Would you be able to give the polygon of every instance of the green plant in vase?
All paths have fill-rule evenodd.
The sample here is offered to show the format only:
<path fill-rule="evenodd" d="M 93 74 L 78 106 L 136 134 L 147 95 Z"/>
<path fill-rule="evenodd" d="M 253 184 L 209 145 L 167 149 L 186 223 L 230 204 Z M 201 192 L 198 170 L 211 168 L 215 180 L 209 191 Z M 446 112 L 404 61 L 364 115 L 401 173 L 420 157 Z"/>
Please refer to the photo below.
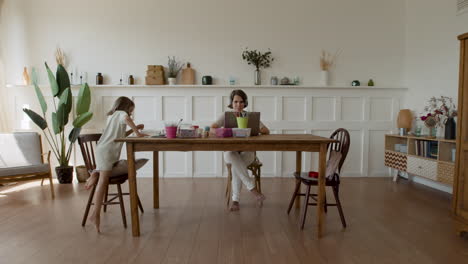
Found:
<path fill-rule="evenodd" d="M 255 50 L 248 50 L 248 48 L 247 48 L 243 51 L 242 56 L 243 60 L 247 61 L 249 66 L 250 65 L 254 65 L 256 68 L 254 77 L 254 81 L 255 85 L 260 85 L 261 83 L 260 69 L 263 68 L 268 68 L 274 60 L 274 58 L 270 55 L 272 54 L 270 50 L 266 52 L 262 52 Z"/>
<path fill-rule="evenodd" d="M 63 64 L 58 61 L 58 64 L 55 77 L 46 62 L 45 64 L 53 98 L 53 106 L 49 107 L 37 83 L 37 79 L 35 71 L 33 69 L 33 83 L 35 90 L 41 109 L 42 115 L 30 109 L 24 108 L 23 110 L 30 118 L 42 131 L 53 153 L 59 164 L 55 169 L 60 183 L 71 183 L 72 179 L 73 167 L 69 166 L 69 162 L 73 146 L 77 139 L 83 126 L 91 119 L 93 115 L 90 111 L 91 96 L 89 87 L 87 83 L 82 86 L 79 91 L 76 107 L 76 115 L 73 120 L 73 129 L 66 135 L 66 127 L 70 119 L 70 115 L 72 112 L 73 101 L 68 74 Z M 52 123 L 52 130 L 46 120 L 47 110 L 52 107 L 51 119 Z M 67 140 L 71 143 L 67 145 Z"/>

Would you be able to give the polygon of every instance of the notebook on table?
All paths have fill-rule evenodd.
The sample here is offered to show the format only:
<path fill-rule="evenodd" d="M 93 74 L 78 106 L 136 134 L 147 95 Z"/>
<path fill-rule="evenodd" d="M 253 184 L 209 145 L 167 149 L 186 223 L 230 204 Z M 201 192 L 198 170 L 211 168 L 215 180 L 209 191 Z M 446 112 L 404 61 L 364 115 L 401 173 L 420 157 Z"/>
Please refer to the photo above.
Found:
<path fill-rule="evenodd" d="M 260 112 L 247 112 L 248 114 L 248 123 L 247 127 L 252 129 L 251 130 L 251 136 L 256 136 L 259 134 L 260 130 Z M 225 128 L 237 128 L 237 120 L 235 115 L 234 112 L 225 112 L 224 125 Z"/>

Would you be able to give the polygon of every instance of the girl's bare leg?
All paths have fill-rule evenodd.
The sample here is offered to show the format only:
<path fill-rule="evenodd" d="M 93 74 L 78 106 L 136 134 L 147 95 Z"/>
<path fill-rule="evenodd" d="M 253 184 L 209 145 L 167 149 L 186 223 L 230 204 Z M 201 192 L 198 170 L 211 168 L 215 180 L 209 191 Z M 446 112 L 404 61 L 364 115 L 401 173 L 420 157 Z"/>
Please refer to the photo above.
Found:
<path fill-rule="evenodd" d="M 85 184 L 85 189 L 88 190 L 92 188 L 97 182 L 99 177 L 99 172 L 95 170 L 91 173 L 90 177 L 87 180 Z"/>
<path fill-rule="evenodd" d="M 111 171 L 100 171 L 98 183 L 96 188 L 96 192 L 94 198 L 94 204 L 93 211 L 90 216 L 89 219 L 95 226 L 98 233 L 100 233 L 100 217 L 101 209 L 105 192 L 108 186 L 109 180 L 110 175 L 111 177 Z"/>

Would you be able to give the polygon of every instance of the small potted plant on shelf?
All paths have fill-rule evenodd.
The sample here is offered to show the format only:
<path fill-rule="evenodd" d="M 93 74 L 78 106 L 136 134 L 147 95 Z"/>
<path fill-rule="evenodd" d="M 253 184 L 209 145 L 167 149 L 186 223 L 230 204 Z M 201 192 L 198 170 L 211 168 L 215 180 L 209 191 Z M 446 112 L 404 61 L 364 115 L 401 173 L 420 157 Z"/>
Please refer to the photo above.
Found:
<path fill-rule="evenodd" d="M 176 79 L 178 74 L 181 70 L 184 65 L 184 64 L 178 61 L 177 62 L 174 56 L 171 58 L 172 57 L 168 57 L 168 81 L 169 85 L 175 85 L 176 83 Z"/>
<path fill-rule="evenodd" d="M 454 117 L 457 116 L 457 111 L 454 103 L 452 97 L 442 96 L 440 98 L 432 97 L 428 100 L 427 104 L 424 109 L 427 114 L 421 116 L 421 120 L 423 121 L 426 126 L 430 125 L 431 130 L 436 127 L 442 127 L 443 124 L 445 128 L 445 139 L 455 139 L 456 123 L 455 125 Z M 435 137 L 435 133 L 431 132 L 430 135 L 431 137 Z"/>
<path fill-rule="evenodd" d="M 255 85 L 260 85 L 261 83 L 260 69 L 263 68 L 268 68 L 274 60 L 275 59 L 271 56 L 272 54 L 270 50 L 266 52 L 262 52 L 255 50 L 248 50 L 248 48 L 247 48 L 243 51 L 242 56 L 242 58 L 248 62 L 248 65 L 254 65 L 256 68 L 254 75 L 254 81 Z"/>

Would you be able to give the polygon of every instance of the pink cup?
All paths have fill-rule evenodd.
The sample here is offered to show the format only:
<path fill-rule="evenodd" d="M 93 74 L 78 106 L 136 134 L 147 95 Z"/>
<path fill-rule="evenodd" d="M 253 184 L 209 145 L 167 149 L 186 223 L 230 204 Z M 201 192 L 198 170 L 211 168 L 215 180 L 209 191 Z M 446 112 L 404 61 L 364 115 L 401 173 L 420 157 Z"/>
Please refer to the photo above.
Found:
<path fill-rule="evenodd" d="M 177 127 L 173 126 L 171 127 L 165 127 L 166 133 L 166 138 L 176 138 L 177 132 Z"/>

